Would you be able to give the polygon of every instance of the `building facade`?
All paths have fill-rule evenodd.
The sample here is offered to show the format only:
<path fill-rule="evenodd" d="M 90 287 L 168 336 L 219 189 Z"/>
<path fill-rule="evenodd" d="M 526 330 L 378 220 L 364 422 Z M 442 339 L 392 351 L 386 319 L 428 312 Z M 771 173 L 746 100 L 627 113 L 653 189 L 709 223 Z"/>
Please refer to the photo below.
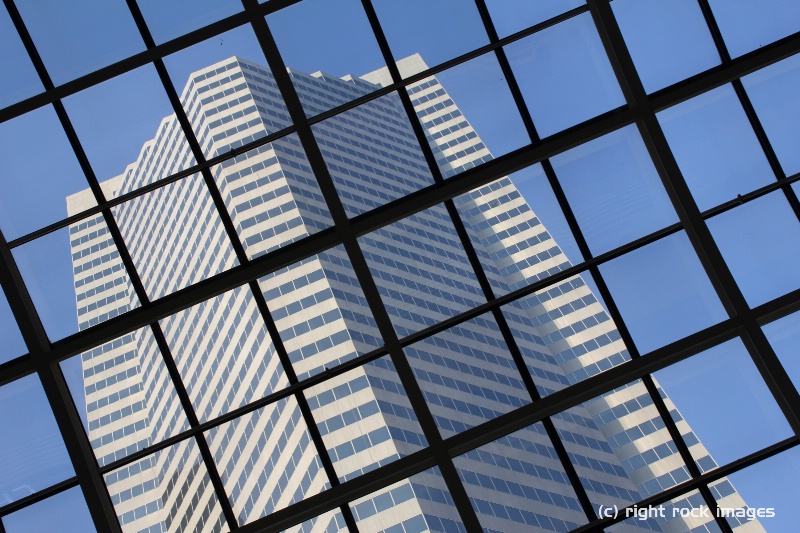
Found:
<path fill-rule="evenodd" d="M 289 381 L 247 285 L 160 321 L 199 421 L 210 420 L 286 386 Z M 638 381 L 552 418 L 593 504 L 625 506 L 690 478 L 643 384 Z M 358 239 L 399 337 L 406 336 L 486 301 L 444 206 L 436 206 Z M 310 376 L 384 344 L 343 248 L 334 248 L 258 280 L 298 379 Z M 189 428 L 153 335 L 145 328 L 82 355 L 89 436 L 100 463 L 104 465 Z M 279 401 L 205 434 L 240 525 L 330 486 L 295 399 Z M 114 214 L 149 297 L 154 300 L 235 265 L 236 258 L 202 177 L 194 175 L 114 208 Z M 546 431 L 538 424 L 455 459 L 485 530 L 570 531 L 586 520 Z M 531 401 L 493 317 L 483 315 L 404 349 L 442 435 L 447 437 Z M 340 480 L 346 480 L 418 450 L 427 444 L 390 360 L 385 357 L 307 390 L 305 396 Z M 248 256 L 254 258 L 333 224 L 297 137 L 290 135 L 211 167 L 212 173 Z M 390 94 L 314 125 L 314 132 L 345 209 L 351 217 L 431 184 L 433 179 L 397 96 Z M 629 359 L 612 320 L 579 275 L 502 308 L 542 397 Z M 190 439 L 109 474 L 106 480 L 124 531 L 222 531 L 227 526 L 195 444 Z M 508 177 L 454 200 L 491 284 L 505 293 L 567 268 L 571 264 Z M 194 73 L 180 97 L 205 154 L 213 157 L 290 125 L 290 118 L 267 68 L 234 57 Z M 83 329 L 139 304 L 100 215 L 70 228 L 79 324 Z M 351 505 L 361 531 L 456 531 L 464 529 L 441 477 L 432 469 Z M 445 177 L 493 157 L 439 81 L 430 77 L 409 88 L 410 96 Z M 194 161 L 175 117 L 164 118 L 156 134 L 123 174 L 102 184 L 108 196 L 123 194 L 186 167 Z M 308 114 L 318 114 L 388 83 L 386 68 L 358 78 L 289 72 Z M 711 518 L 627 520 L 612 531 L 717 531 Z M 665 393 L 661 392 L 702 471 L 717 466 Z M 346 528 L 340 514 L 330 513 L 295 529 L 307 531 L 336 531 Z M 732 508 L 746 505 L 727 480 L 717 485 L 719 504 Z M 91 200 L 87 191 L 68 198 L 69 214 L 79 212 Z M 399 62 L 399 68 L 419 70 L 423 59 L 415 55 Z M 679 507 L 702 505 L 696 495 L 672 503 Z M 743 522 L 736 531 L 763 531 L 759 522 Z"/>

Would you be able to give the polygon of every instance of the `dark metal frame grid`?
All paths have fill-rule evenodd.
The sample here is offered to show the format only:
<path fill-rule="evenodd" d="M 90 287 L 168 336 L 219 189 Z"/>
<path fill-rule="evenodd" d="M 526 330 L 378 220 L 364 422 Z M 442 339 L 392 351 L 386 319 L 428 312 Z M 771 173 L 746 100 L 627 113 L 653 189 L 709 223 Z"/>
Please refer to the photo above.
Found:
<path fill-rule="evenodd" d="M 791 186 L 800 175 L 785 176 L 739 78 L 800 51 L 800 32 L 736 59 L 731 60 L 707 0 L 698 0 L 722 61 L 719 66 L 650 95 L 646 95 L 607 0 L 589 0 L 584 6 L 499 40 L 484 0 L 474 0 L 489 38 L 489 44 L 402 80 L 371 1 L 361 2 L 392 77 L 393 84 L 310 119 L 306 117 L 264 16 L 300 0 L 276 0 L 261 5 L 255 0 L 241 0 L 245 10 L 161 45 L 155 44 L 135 0 L 125 0 L 146 46 L 146 51 L 55 88 L 12 0 L 3 1 L 45 88 L 45 92 L 1 110 L 0 123 L 47 104 L 53 105 L 99 206 L 9 242 L 0 234 L 0 282 L 30 353 L 0 366 L 0 386 L 34 372 L 39 376 L 76 473 L 74 477 L 0 508 L 1 517 L 80 484 L 98 532 L 121 530 L 102 475 L 187 439 L 196 440 L 229 528 L 241 531 L 278 531 L 338 507 L 351 531 L 358 531 L 348 503 L 426 469 L 439 467 L 468 531 L 480 531 L 479 522 L 451 459 L 536 422 L 543 422 L 589 522 L 576 531 L 600 530 L 625 517 L 598 519 L 550 417 L 636 379 L 642 379 L 690 473 L 692 479 L 637 503 L 653 506 L 698 489 L 712 510 L 716 505 L 708 484 L 800 443 L 800 397 L 759 326 L 800 309 L 800 289 L 750 309 L 709 233 L 704 220 L 780 188 L 800 221 L 800 204 Z M 737 336 L 742 338 L 752 358 L 796 435 L 707 473 L 700 473 L 649 374 Z M 151 327 L 190 425 L 189 430 L 99 468 L 58 363 L 141 327 Z M 106 200 L 60 99 L 152 61 L 157 71 L 198 165 L 117 198 Z M 203 424 L 198 420 L 157 320 L 244 284 L 249 286 L 289 379 L 289 387 Z M 253 28 L 295 125 L 206 161 L 161 58 L 246 23 Z M 445 205 L 488 302 L 405 338 L 397 337 L 356 238 L 439 203 Z M 261 276 L 337 245 L 344 245 L 386 345 L 302 382 L 295 375 L 257 280 Z M 452 199 L 538 161 L 542 166 L 585 261 L 512 293 L 495 297 Z M 592 256 L 548 158 L 556 154 L 629 124 L 637 126 L 679 217 L 679 222 L 601 255 Z M 11 249 L 96 214 L 103 214 L 142 307 L 54 343 L 49 341 L 11 253 Z M 295 396 L 332 488 L 239 528 L 203 432 L 262 407 Z M 112 207 L 200 171 L 241 265 L 154 302 L 149 301 L 111 212 Z M 580 273 L 591 274 L 633 360 L 546 397 L 540 399 L 500 307 Z M 442 439 L 402 348 L 485 313 L 492 313 L 534 402 L 447 439 Z M 531 140 L 531 144 L 444 181 L 404 87 L 486 53 L 495 53 Z M 340 484 L 302 391 L 387 354 L 393 361 L 430 446 L 354 479 Z M 248 259 L 210 172 L 211 166 L 291 133 L 298 134 L 334 220 L 334 226 L 252 261 Z M 347 218 L 310 126 L 370 100 L 397 91 L 434 177 L 434 185 L 352 219 Z M 684 229 L 730 318 L 641 357 L 599 272 L 598 265 Z M 626 99 L 626 105 L 543 140 L 537 133 L 502 46 L 588 11 L 591 15 Z M 654 113 L 730 81 L 775 175 L 776 182 L 701 213 L 695 204 Z M 732 531 L 725 520 L 716 519 L 722 531 Z"/>

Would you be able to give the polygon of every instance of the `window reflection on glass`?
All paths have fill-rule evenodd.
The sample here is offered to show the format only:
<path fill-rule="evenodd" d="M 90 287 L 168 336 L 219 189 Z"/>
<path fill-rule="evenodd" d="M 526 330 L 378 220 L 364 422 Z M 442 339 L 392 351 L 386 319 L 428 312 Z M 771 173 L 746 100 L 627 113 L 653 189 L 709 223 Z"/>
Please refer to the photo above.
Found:
<path fill-rule="evenodd" d="M 546 137 L 624 104 L 625 101 L 590 15 L 586 12 L 506 46 L 505 50 L 540 137 Z"/>

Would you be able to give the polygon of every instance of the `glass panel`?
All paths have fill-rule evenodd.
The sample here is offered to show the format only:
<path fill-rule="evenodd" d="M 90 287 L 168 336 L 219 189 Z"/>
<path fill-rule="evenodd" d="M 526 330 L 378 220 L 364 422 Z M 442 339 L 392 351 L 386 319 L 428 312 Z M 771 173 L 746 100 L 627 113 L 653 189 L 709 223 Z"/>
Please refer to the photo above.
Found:
<path fill-rule="evenodd" d="M 625 101 L 590 15 L 586 13 L 575 17 L 511 44 L 505 47 L 512 68 L 540 136 L 545 137 L 622 105 Z"/>
<path fill-rule="evenodd" d="M 401 336 L 405 336 L 484 303 L 485 297 L 459 240 L 445 207 L 440 204 L 359 238 L 359 242 L 373 277 L 397 332 Z"/>
<path fill-rule="evenodd" d="M 800 5 L 792 1 L 778 0 L 761 0 L 756 3 L 745 0 L 708 0 L 731 56 L 736 57 L 796 32 L 800 23 Z"/>
<path fill-rule="evenodd" d="M 198 173 L 112 208 L 112 212 L 117 221 L 122 235 L 148 294 L 152 299 L 156 299 L 228 269 L 238 263 L 234 252 L 204 181 Z"/>
<path fill-rule="evenodd" d="M 755 530 L 759 524 L 768 531 L 792 531 L 800 518 L 800 509 L 797 504 L 798 482 L 800 478 L 800 449 L 795 447 L 789 450 L 744 469 L 710 486 L 721 511 L 731 526 L 735 528 L 749 522 L 754 522 L 751 527 Z"/>
<path fill-rule="evenodd" d="M 13 314 L 1 288 L 0 291 L 0 364 L 24 354 L 28 351 L 21 334 Z"/>
<path fill-rule="evenodd" d="M 351 479 L 419 450 L 428 444 L 391 360 L 386 356 L 306 390 L 305 394 L 330 457 L 341 481 Z"/>
<path fill-rule="evenodd" d="M 114 317 L 139 306 L 139 301 L 102 215 L 97 215 L 13 249 L 13 254 L 42 321 L 51 340 L 56 340 Z M 86 191 L 67 198 L 68 203 L 81 203 L 90 193 Z"/>
<path fill-rule="evenodd" d="M 416 55 L 424 61 L 410 61 L 397 64 L 402 77 L 407 77 L 425 70 L 428 66 L 434 66 L 479 47 L 488 44 L 488 39 L 475 4 L 469 0 L 443 0 L 432 2 L 425 0 L 406 0 L 401 3 L 394 0 L 374 0 L 373 4 L 383 30 L 396 60 Z"/>
<path fill-rule="evenodd" d="M 74 471 L 46 396 L 37 375 L 29 375 L 0 387 L 0 427 L 4 428 L 0 435 L 0 505 L 11 503 L 64 480 L 74 475 Z"/>
<path fill-rule="evenodd" d="M 98 180 L 102 182 L 124 174 L 122 180 L 127 183 L 121 187 L 128 191 L 187 168 L 195 163 L 180 127 L 177 122 L 160 80 L 153 66 L 147 65 L 71 96 L 64 100 L 64 104 Z"/>
<path fill-rule="evenodd" d="M 292 124 L 288 112 L 253 31 L 248 24 L 197 44 L 167 57 L 164 60 L 174 86 L 181 96 L 181 101 L 206 158 L 212 158 L 287 127 Z"/>
<path fill-rule="evenodd" d="M 408 91 L 443 175 L 448 177 L 525 145 L 530 141 L 494 53 L 489 53 L 421 81 L 409 87 Z"/>
<path fill-rule="evenodd" d="M 627 348 L 621 338 L 616 325 L 604 308 L 590 274 L 585 273 L 566 280 L 502 307 L 503 312 L 526 362 L 540 395 L 545 396 L 612 368 L 630 359 Z"/>
<path fill-rule="evenodd" d="M 301 380 L 382 346 L 383 342 L 376 323 L 343 246 L 339 246 L 282 269 L 260 279 L 259 283 L 295 371 Z"/>
<path fill-rule="evenodd" d="M 651 159 L 635 125 L 631 125 L 589 142 L 552 158 L 552 164 L 589 246 L 595 255 L 608 251 L 672 224 L 678 219 Z"/>
<path fill-rule="evenodd" d="M 643 507 L 635 506 L 618 512 L 620 516 L 630 517 L 604 530 L 609 533 L 629 533 L 633 531 L 678 531 L 685 532 L 694 531 L 706 533 L 722 533 L 703 497 L 699 491 L 695 490 L 657 506 Z M 612 509 L 607 511 L 613 515 L 616 511 Z"/>
<path fill-rule="evenodd" d="M 206 421 L 258 399 L 287 385 L 288 381 L 251 292 L 247 286 L 242 286 L 171 316 L 161 321 L 163 331 L 199 420 Z"/>
<path fill-rule="evenodd" d="M 90 514 L 84 498 L 79 487 L 75 487 L 1 518 L 6 533 L 50 533 L 54 531 L 65 533 L 82 533 L 96 531 Z"/>
<path fill-rule="evenodd" d="M 517 368 L 492 316 L 487 314 L 473 319 L 406 347 L 404 351 L 427 401 L 438 427 L 444 437 L 449 437 L 529 403 L 531 400 Z"/>
<path fill-rule="evenodd" d="M 350 504 L 360 532 L 373 533 L 388 531 L 418 532 L 429 531 L 466 532 L 466 528 L 461 521 L 452 498 L 438 468 L 434 467 L 373 493 L 366 497 L 354 501 Z"/>
<path fill-rule="evenodd" d="M 455 204 L 487 277 L 496 295 L 504 294 L 556 273 L 571 265 L 560 245 L 564 246 L 572 258 L 581 258 L 573 237 L 540 165 L 535 165 L 456 198 Z"/>
<path fill-rule="evenodd" d="M 15 75 L 5 75 L 0 78 L 0 107 L 5 107 L 42 91 L 43 87 L 37 74 L 4 6 L 0 10 L 0 72 L 13 73 Z"/>
<path fill-rule="evenodd" d="M 486 4 L 499 37 L 502 38 L 552 18 L 572 9 L 585 6 L 584 0 L 553 0 L 545 2 L 531 2 L 527 0 L 486 0 Z"/>
<path fill-rule="evenodd" d="M 701 211 L 705 210 L 735 198 L 774 181 L 775 177 L 731 85 L 725 85 L 659 113 L 658 118 L 682 173 Z"/>
<path fill-rule="evenodd" d="M 682 80 L 719 64 L 720 59 L 697 0 L 616 0 L 611 5 L 639 75 L 647 92 L 652 92 Z"/>
<path fill-rule="evenodd" d="M 3 162 L 3 173 L 0 179 L 0 226 L 6 239 L 10 240 L 66 218 L 68 213 L 66 197 L 87 189 L 89 185 L 86 180 L 53 108 L 47 106 L 0 124 L 0 158 Z M 97 205 L 90 193 L 85 196 L 85 203 L 76 210 L 70 210 L 70 215 Z"/>
<path fill-rule="evenodd" d="M 800 287 L 800 272 L 797 267 L 800 263 L 800 224 L 781 191 L 777 191 L 719 215 L 709 220 L 708 225 L 729 267 L 749 304 L 755 306 L 782 295 Z"/>
<path fill-rule="evenodd" d="M 431 174 L 404 110 L 396 93 L 391 93 L 314 125 L 313 130 L 329 171 L 348 215 L 353 216 L 411 193 L 433 183 Z"/>
<path fill-rule="evenodd" d="M 574 491 L 546 431 L 540 422 L 455 458 L 454 462 L 481 523 L 485 531 L 569 531 L 587 522 Z"/>
<path fill-rule="evenodd" d="M 603 509 L 614 508 L 620 509 L 688 480 L 690 476 L 665 424 L 642 381 L 637 380 L 553 417 L 553 421 L 591 502 L 600 516 L 605 516 Z M 660 522 L 665 531 L 687 531 L 678 527 L 682 520 L 671 517 Z"/>
<path fill-rule="evenodd" d="M 331 226 L 333 222 L 297 135 L 292 134 L 228 160 L 211 169 L 241 241 L 249 257 L 254 258 Z"/>
<path fill-rule="evenodd" d="M 306 0 L 269 15 L 267 19 L 286 66 L 290 68 L 290 75 L 307 115 L 312 116 L 347 102 L 375 90 L 377 86 L 361 81 L 358 76 L 384 67 L 385 63 L 361 4 L 358 0 Z"/>
<path fill-rule="evenodd" d="M 118 61 L 130 55 L 143 51 L 145 47 L 128 8 L 123 0 L 110 0 L 99 2 L 72 2 L 68 0 L 44 0 L 33 2 L 18 2 L 17 7 L 54 83 L 58 85 Z"/>
<path fill-rule="evenodd" d="M 105 475 L 105 481 L 123 531 L 132 533 L 144 530 L 165 531 L 168 527 L 177 531 L 201 531 L 211 533 L 229 531 L 195 439 L 188 439 Z"/>
<path fill-rule="evenodd" d="M 103 466 L 188 429 L 189 425 L 155 339 L 149 327 L 145 327 L 61 363 L 73 399 L 80 414 L 98 462 Z"/>
<path fill-rule="evenodd" d="M 291 397 L 272 404 L 213 429 L 206 433 L 212 453 L 239 524 L 244 524 L 321 492 L 330 487 L 321 462 L 295 399 Z"/>
<path fill-rule="evenodd" d="M 800 90 L 800 55 L 796 55 L 742 78 L 742 81 L 775 152 L 786 175 L 792 175 L 800 172 L 800 152 L 796 148 L 800 139 L 800 99 L 795 98 Z"/>
<path fill-rule="evenodd" d="M 640 353 L 644 354 L 723 320 L 727 316 L 685 234 L 681 232 L 660 240 L 600 266 L 600 270 Z"/>
<path fill-rule="evenodd" d="M 719 464 L 725 464 L 793 435 L 792 431 L 782 413 L 759 374 L 741 340 L 734 339 L 655 373 L 655 379 L 671 397 L 665 400 L 672 415 L 701 471 L 713 470 Z M 731 439 L 731 428 L 736 428 L 736 439 Z"/>
<path fill-rule="evenodd" d="M 236 0 L 172 0 L 165 2 L 158 0 L 137 0 L 154 41 L 158 44 L 180 36 L 238 12 L 242 11 L 242 4 Z"/>

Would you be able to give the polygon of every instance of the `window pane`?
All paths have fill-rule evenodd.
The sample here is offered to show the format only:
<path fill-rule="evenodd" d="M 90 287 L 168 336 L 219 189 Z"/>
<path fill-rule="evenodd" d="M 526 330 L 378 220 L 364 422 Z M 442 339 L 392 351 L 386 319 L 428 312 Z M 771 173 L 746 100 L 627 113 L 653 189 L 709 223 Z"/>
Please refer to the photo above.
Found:
<path fill-rule="evenodd" d="M 18 500 L 64 480 L 74 475 L 74 471 L 49 404 L 37 375 L 30 375 L 0 387 L 0 424 L 4 429 L 0 434 L 0 492 L 4 504 Z"/>
<path fill-rule="evenodd" d="M 755 306 L 782 295 L 800 287 L 800 273 L 797 268 L 800 263 L 800 223 L 780 190 L 714 217 L 708 221 L 709 228 L 737 282 L 749 304 Z"/>
<path fill-rule="evenodd" d="M 778 0 L 760 0 L 756 3 L 745 0 L 708 0 L 731 56 L 736 57 L 796 32 L 800 23 L 800 5 L 792 1 Z"/>
<path fill-rule="evenodd" d="M 104 478 L 113 502 L 122 530 L 126 533 L 138 532 L 150 528 L 155 531 L 163 531 L 170 527 L 177 531 L 202 531 L 210 533 L 229 531 L 195 439 L 188 439 L 131 464 L 106 474 Z"/>
<path fill-rule="evenodd" d="M 164 60 L 174 86 L 180 95 L 182 104 L 206 159 L 212 158 L 289 126 L 291 121 L 277 86 L 250 25 L 245 25 L 168 56 Z"/>
<path fill-rule="evenodd" d="M 347 373 L 333 378 L 306 390 L 305 394 L 322 438 L 339 477 L 343 481 L 356 477 L 419 450 L 428 445 L 411 406 L 405 390 L 389 357 L 385 356 Z"/>
<path fill-rule="evenodd" d="M 286 66 L 290 68 L 290 74 L 307 115 L 312 116 L 375 90 L 377 87 L 354 78 L 383 67 L 384 61 L 367 18 L 359 0 L 305 0 L 271 14 L 267 19 Z"/>
<path fill-rule="evenodd" d="M 530 141 L 494 53 L 489 53 L 428 78 L 408 88 L 410 97 L 424 128 L 442 174 L 448 177 L 521 147 Z"/>
<path fill-rule="evenodd" d="M 556 173 L 590 248 L 595 255 L 605 252 L 670 225 L 678 219 L 636 126 L 631 125 L 556 156 L 551 160 Z"/>
<path fill-rule="evenodd" d="M 708 209 L 772 182 L 775 177 L 731 85 L 725 85 L 659 113 L 658 118 L 682 173 L 701 211 Z"/>
<path fill-rule="evenodd" d="M 445 208 L 441 204 L 359 238 L 359 242 L 373 277 L 398 335 L 405 336 L 479 305 L 486 300 Z"/>
<path fill-rule="evenodd" d="M 499 416 L 531 402 L 531 397 L 527 391 L 497 324 L 491 315 L 483 315 L 406 347 L 404 351 L 441 433 L 446 438 Z"/>
<path fill-rule="evenodd" d="M 68 214 L 65 198 L 89 187 L 85 177 L 54 110 L 51 106 L 44 106 L 34 111 L 0 124 L 0 158 L 3 162 L 3 173 L 0 179 L 0 226 L 6 239 L 11 240 L 66 218 Z M 94 197 L 88 194 L 80 208 L 69 213 L 74 214 L 96 205 Z"/>
<path fill-rule="evenodd" d="M 196 163 L 184 136 L 174 116 L 172 108 L 154 67 L 147 65 L 73 95 L 64 100 L 64 104 L 98 180 L 102 182 L 124 174 L 123 180 L 136 183 L 125 186 L 126 191 L 134 189 L 185 169 Z M 172 157 L 164 157 L 168 152 Z"/>
<path fill-rule="evenodd" d="M 639 75 L 647 92 L 652 92 L 682 80 L 719 64 L 720 59 L 697 0 L 616 0 L 611 5 Z"/>
<path fill-rule="evenodd" d="M 502 310 L 541 396 L 545 396 L 600 373 L 629 360 L 630 356 L 614 321 L 605 310 L 590 273 L 583 273 L 504 306 Z"/>
<path fill-rule="evenodd" d="M 188 429 L 189 425 L 151 329 L 147 327 L 130 333 L 61 363 L 61 367 L 91 444 L 100 465 L 106 465 Z"/>
<path fill-rule="evenodd" d="M 488 39 L 475 4 L 469 0 L 442 0 L 434 2 L 423 0 L 407 0 L 403 2 L 392 0 L 375 0 L 373 4 L 394 57 L 397 60 L 416 54 L 420 55 L 424 62 L 410 62 L 399 67 L 401 76 L 407 77 L 426 69 L 425 65 L 434 66 L 479 47 L 488 44 Z"/>
<path fill-rule="evenodd" d="M 301 380 L 382 346 L 383 342 L 374 318 L 343 246 L 338 246 L 261 278 L 259 283 L 295 371 Z"/>
<path fill-rule="evenodd" d="M 689 479 L 689 474 L 675 444 L 643 382 L 637 380 L 553 417 L 553 421 L 590 500 L 600 515 L 600 506 L 621 508 L 663 491 Z M 667 516 L 665 520 L 658 520 L 665 531 L 688 531 L 687 524 L 679 517 Z"/>
<path fill-rule="evenodd" d="M 408 118 L 396 93 L 392 93 L 313 125 L 313 131 L 345 209 L 351 217 L 389 202 L 433 183 L 433 178 L 414 134 Z"/>
<path fill-rule="evenodd" d="M 505 48 L 511 65 L 540 136 L 545 137 L 622 105 L 625 101 L 589 13 L 572 18 L 509 45 Z"/>
<path fill-rule="evenodd" d="M 685 234 L 682 232 L 660 240 L 600 266 L 601 272 L 639 351 L 643 354 L 721 321 L 727 316 Z"/>
<path fill-rule="evenodd" d="M 8 75 L 0 77 L 0 107 L 5 107 L 42 91 L 43 87 L 35 70 L 4 6 L 0 10 L 0 72 L 13 72 L 14 76 Z"/>
<path fill-rule="evenodd" d="M 416 532 L 430 531 L 467 532 L 457 512 L 453 500 L 438 468 L 435 467 L 414 475 L 407 479 L 375 492 L 366 497 L 353 501 L 350 505 L 360 531 L 365 532 L 393 531 Z"/>
<path fill-rule="evenodd" d="M 201 303 L 161 321 L 163 331 L 199 420 L 206 421 L 261 398 L 287 385 L 288 381 L 249 287 L 243 286 Z"/>
<path fill-rule="evenodd" d="M 272 404 L 213 429 L 206 434 L 216 464 L 240 526 L 316 494 L 330 487 L 321 462 L 295 399 L 291 397 Z"/>
<path fill-rule="evenodd" d="M 238 263 L 221 220 L 203 179 L 198 173 L 112 208 L 112 212 L 120 228 L 121 233 L 148 294 L 152 299 L 156 299 L 228 269 Z"/>
<path fill-rule="evenodd" d="M 800 478 L 800 449 L 795 447 L 789 450 L 733 474 L 728 478 L 712 485 L 711 490 L 721 508 L 727 516 L 728 523 L 735 528 L 748 522 L 757 521 L 768 531 L 791 531 L 800 518 L 800 509 L 797 505 L 796 495 L 799 489 L 798 482 Z M 747 506 L 743 505 L 740 499 L 735 499 L 734 487 L 743 496 Z"/>
<path fill-rule="evenodd" d="M 254 258 L 301 239 L 333 224 L 330 214 L 297 135 L 292 134 L 223 162 L 212 168 L 212 173 L 219 188 L 233 223 L 249 257 Z"/>
<path fill-rule="evenodd" d="M 454 462 L 484 530 L 491 531 L 569 531 L 587 522 L 574 491 L 546 431 L 540 422 L 455 458 Z"/>
<path fill-rule="evenodd" d="M 339 510 L 329 512 L 306 521 L 293 527 L 283 531 L 282 533 L 299 533 L 309 531 L 323 531 L 327 533 L 337 533 L 340 531 L 349 532 L 343 516 Z"/>
<path fill-rule="evenodd" d="M 795 96 L 800 90 L 800 54 L 765 68 L 743 78 L 742 81 L 775 152 L 786 175 L 792 175 L 800 172 L 800 152 L 796 148 L 800 138 L 800 101 Z"/>
<path fill-rule="evenodd" d="M 655 379 L 669 396 L 666 403 L 700 470 L 704 472 L 725 464 L 793 435 L 792 431 L 751 359 L 743 343 L 736 338 L 655 373 Z M 736 438 L 731 438 L 731 430 L 735 426 Z"/>
<path fill-rule="evenodd" d="M 140 305 L 130 280 L 102 215 L 96 215 L 18 247 L 13 252 L 21 273 L 50 339 L 57 340 L 128 311 Z M 89 193 L 85 191 L 67 198 L 67 203 L 81 203 Z"/>
<path fill-rule="evenodd" d="M 79 487 L 75 487 L 1 518 L 6 533 L 50 533 L 54 531 L 65 533 L 82 533 L 96 531 L 90 514 L 84 498 Z"/>
<path fill-rule="evenodd" d="M 535 165 L 456 198 L 455 203 L 474 248 L 495 294 L 501 295 L 547 277 L 571 266 L 564 252 L 579 260 L 581 256 L 558 204 L 540 165 Z"/>
<path fill-rule="evenodd" d="M 502 38 L 552 18 L 572 9 L 586 5 L 584 0 L 552 0 L 545 2 L 532 2 L 528 0 L 487 0 L 486 4 L 499 37 Z"/>
<path fill-rule="evenodd" d="M 157 0 L 137 0 L 152 36 L 157 44 L 172 39 L 238 12 L 242 11 L 242 4 L 235 0 L 172 0 L 168 2 L 164 2 Z"/>
<path fill-rule="evenodd" d="M 19 2 L 17 7 L 54 83 L 61 84 L 100 68 L 109 65 L 135 53 L 143 51 L 145 47 L 128 8 L 123 0 L 108 0 L 75 3 L 67 0 L 46 0 L 34 2 Z"/>

